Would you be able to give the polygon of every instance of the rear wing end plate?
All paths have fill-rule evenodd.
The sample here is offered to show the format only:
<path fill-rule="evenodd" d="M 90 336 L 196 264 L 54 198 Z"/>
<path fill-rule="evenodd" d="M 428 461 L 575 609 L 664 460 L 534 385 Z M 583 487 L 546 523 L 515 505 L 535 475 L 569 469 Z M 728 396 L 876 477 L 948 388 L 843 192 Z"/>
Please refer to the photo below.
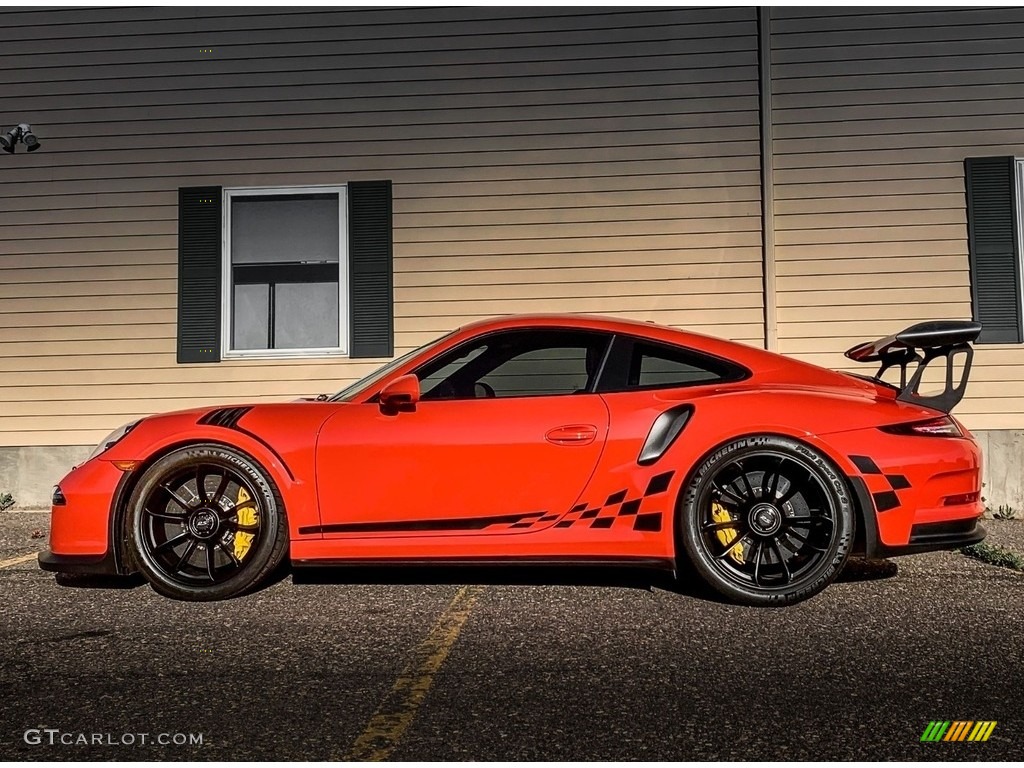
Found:
<path fill-rule="evenodd" d="M 973 321 L 945 320 L 919 323 L 899 333 L 871 342 L 864 342 L 846 351 L 845 356 L 857 362 L 877 362 L 881 365 L 875 377 L 879 381 L 888 369 L 899 366 L 901 375 L 899 400 L 924 406 L 948 413 L 963 399 L 973 359 L 972 343 L 977 339 L 982 329 L 981 324 Z M 919 390 L 926 370 L 939 357 L 945 360 L 944 389 L 936 394 L 921 394 Z M 956 366 L 962 365 L 960 375 L 956 377 Z"/>

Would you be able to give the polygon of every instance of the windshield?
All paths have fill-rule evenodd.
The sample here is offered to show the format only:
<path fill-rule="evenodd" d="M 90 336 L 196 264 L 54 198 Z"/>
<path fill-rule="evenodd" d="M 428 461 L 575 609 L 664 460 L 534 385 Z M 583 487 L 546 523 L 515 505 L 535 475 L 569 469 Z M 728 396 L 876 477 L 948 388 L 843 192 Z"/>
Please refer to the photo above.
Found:
<path fill-rule="evenodd" d="M 366 376 L 349 385 L 329 398 L 330 401 L 348 401 L 357 393 L 369 387 L 388 376 L 392 372 L 414 357 L 448 339 L 455 332 L 451 332 L 416 349 L 410 351 L 388 363 Z"/>

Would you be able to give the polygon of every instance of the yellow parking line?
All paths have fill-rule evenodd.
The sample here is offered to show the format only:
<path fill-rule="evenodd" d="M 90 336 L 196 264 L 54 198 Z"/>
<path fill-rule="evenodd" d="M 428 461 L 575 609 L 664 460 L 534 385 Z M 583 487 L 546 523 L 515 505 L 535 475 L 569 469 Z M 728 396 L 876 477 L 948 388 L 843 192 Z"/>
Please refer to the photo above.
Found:
<path fill-rule="evenodd" d="M 356 740 L 346 759 L 354 761 L 381 761 L 387 758 L 413 720 L 431 685 L 435 675 L 442 665 L 454 644 L 474 604 L 483 592 L 483 587 L 464 586 L 458 592 L 436 622 L 371 719 L 363 732 Z"/>
<path fill-rule="evenodd" d="M 38 553 L 31 553 L 25 555 L 0 561 L 0 569 L 9 567 L 37 559 Z"/>

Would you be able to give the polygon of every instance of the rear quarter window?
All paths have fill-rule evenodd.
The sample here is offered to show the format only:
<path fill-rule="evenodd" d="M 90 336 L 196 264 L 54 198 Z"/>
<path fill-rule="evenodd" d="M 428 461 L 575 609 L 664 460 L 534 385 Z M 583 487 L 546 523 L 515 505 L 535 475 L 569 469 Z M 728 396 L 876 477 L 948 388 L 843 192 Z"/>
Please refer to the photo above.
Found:
<path fill-rule="evenodd" d="M 626 381 L 626 389 L 670 388 L 739 380 L 747 377 L 747 372 L 739 366 L 683 348 L 641 341 L 634 341 Z"/>

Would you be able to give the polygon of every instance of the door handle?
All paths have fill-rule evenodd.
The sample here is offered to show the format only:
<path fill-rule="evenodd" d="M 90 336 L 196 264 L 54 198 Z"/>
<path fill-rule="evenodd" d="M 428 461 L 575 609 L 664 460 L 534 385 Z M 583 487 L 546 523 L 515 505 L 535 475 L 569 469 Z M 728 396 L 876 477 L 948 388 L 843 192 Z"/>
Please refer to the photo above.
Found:
<path fill-rule="evenodd" d="M 593 442 L 596 438 L 598 430 L 594 425 L 576 424 L 557 427 L 548 431 L 545 436 L 546 441 L 556 445 L 587 445 Z"/>

